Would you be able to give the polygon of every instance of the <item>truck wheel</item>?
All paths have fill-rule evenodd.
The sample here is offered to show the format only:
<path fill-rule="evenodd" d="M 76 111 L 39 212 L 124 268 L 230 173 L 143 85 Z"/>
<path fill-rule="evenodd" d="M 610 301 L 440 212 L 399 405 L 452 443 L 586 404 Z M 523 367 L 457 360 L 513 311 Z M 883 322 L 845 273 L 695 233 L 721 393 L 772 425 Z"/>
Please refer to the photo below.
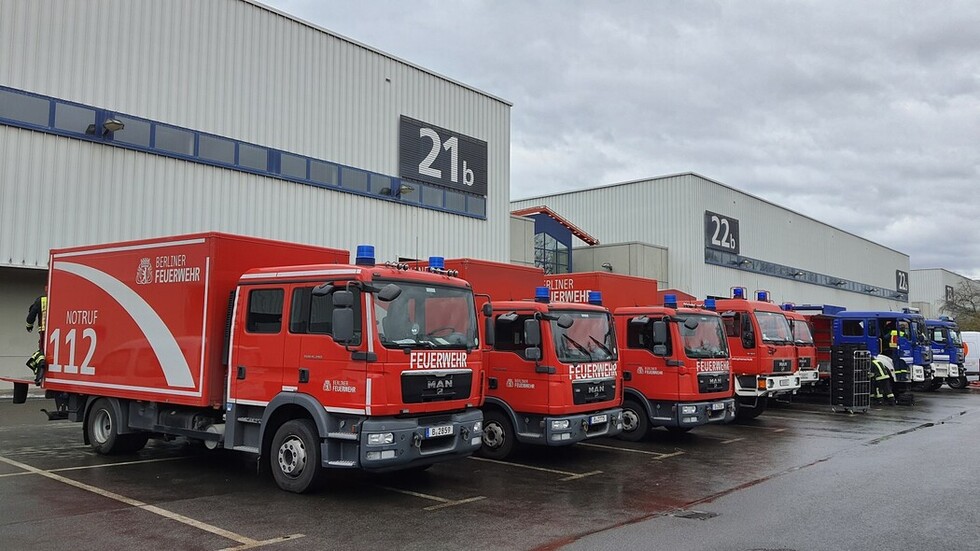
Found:
<path fill-rule="evenodd" d="M 635 400 L 631 399 L 626 399 L 623 404 L 623 431 L 616 437 L 625 441 L 636 442 L 645 439 L 650 429 L 649 420 L 645 408 Z"/>
<path fill-rule="evenodd" d="M 755 419 L 765 411 L 767 404 L 768 397 L 763 397 L 758 399 L 755 405 L 747 405 L 737 398 L 735 404 L 735 422 L 743 422 Z"/>
<path fill-rule="evenodd" d="M 501 460 L 510 455 L 514 447 L 514 432 L 512 424 L 505 414 L 497 410 L 490 410 L 485 413 L 484 418 L 482 445 L 477 453 L 481 456 L 492 459 Z"/>
<path fill-rule="evenodd" d="M 967 387 L 968 383 L 966 377 L 957 377 L 953 378 L 947 378 L 946 383 L 950 388 L 959 390 Z"/>
<path fill-rule="evenodd" d="M 313 421 L 308 419 L 294 419 L 285 423 L 276 431 L 269 454 L 271 469 L 277 485 L 283 490 L 296 493 L 304 493 L 316 489 L 323 477 L 323 471 L 321 467 L 320 444 L 317 428 Z"/>
<path fill-rule="evenodd" d="M 136 432 L 136 433 L 121 435 L 119 436 L 120 442 L 118 446 L 121 453 L 134 453 L 144 448 L 149 440 L 149 434 L 145 432 Z"/>
<path fill-rule="evenodd" d="M 124 452 L 123 441 L 126 439 L 119 434 L 119 421 L 110 401 L 104 398 L 100 398 L 94 402 L 86 421 L 86 431 L 92 449 L 97 453 L 105 455 Z"/>
<path fill-rule="evenodd" d="M 934 379 L 929 382 L 928 391 L 935 391 L 940 389 L 945 381 L 945 379 Z"/>

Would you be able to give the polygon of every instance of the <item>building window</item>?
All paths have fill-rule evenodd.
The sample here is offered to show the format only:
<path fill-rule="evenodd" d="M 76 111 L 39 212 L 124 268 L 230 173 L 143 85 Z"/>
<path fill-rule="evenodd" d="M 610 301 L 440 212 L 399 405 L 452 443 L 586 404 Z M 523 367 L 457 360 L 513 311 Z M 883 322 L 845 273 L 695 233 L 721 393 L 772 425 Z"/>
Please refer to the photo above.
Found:
<path fill-rule="evenodd" d="M 332 186 L 339 186 L 338 173 L 338 166 L 333 164 L 319 161 L 310 161 L 310 179 L 315 182 Z"/>
<path fill-rule="evenodd" d="M 238 164 L 241 166 L 265 172 L 268 168 L 268 151 L 264 148 L 254 146 L 249 144 L 239 143 L 239 157 Z"/>
<path fill-rule="evenodd" d="M 366 192 L 368 191 L 368 173 L 355 169 L 344 167 L 342 170 L 342 187 L 346 189 L 357 191 Z"/>
<path fill-rule="evenodd" d="M 154 147 L 162 150 L 189 156 L 194 154 L 194 134 L 189 131 L 158 124 L 159 125 L 155 125 Z"/>
<path fill-rule="evenodd" d="M 206 135 L 201 135 L 199 141 L 199 158 L 233 165 L 235 161 L 235 144 L 233 141 L 212 136 Z"/>
<path fill-rule="evenodd" d="M 0 117 L 38 126 L 49 126 L 50 100 L 0 89 Z"/>
<path fill-rule="evenodd" d="M 292 178 L 303 179 L 307 179 L 307 159 L 297 156 L 283 153 L 280 158 L 281 174 Z"/>
<path fill-rule="evenodd" d="M 94 134 L 95 128 L 96 113 L 94 109 L 84 108 L 67 104 L 57 103 L 55 109 L 55 128 L 61 130 L 82 134 Z"/>
<path fill-rule="evenodd" d="M 548 233 L 543 232 L 535 235 L 534 241 L 535 251 L 535 265 L 541 268 L 548 274 L 568 273 L 569 269 L 569 250 L 567 246 L 556 239 Z"/>

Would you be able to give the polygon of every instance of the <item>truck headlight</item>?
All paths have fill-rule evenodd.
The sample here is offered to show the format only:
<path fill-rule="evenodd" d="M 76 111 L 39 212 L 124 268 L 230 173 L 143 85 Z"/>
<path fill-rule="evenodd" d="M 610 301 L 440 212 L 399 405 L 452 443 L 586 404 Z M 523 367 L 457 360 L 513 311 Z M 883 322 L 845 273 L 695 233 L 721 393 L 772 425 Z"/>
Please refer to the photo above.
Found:
<path fill-rule="evenodd" d="M 482 421 L 478 421 L 474 423 L 473 428 L 473 432 L 480 432 L 482 429 Z"/>
<path fill-rule="evenodd" d="M 692 405 L 685 405 L 681 407 L 681 414 L 684 415 L 691 415 L 696 413 L 697 411 L 697 407 Z"/>
<path fill-rule="evenodd" d="M 570 420 L 565 419 L 563 420 L 551 420 L 551 430 L 565 430 L 569 429 L 570 425 Z"/>
<path fill-rule="evenodd" d="M 368 445 L 381 445 L 392 444 L 394 439 L 393 433 L 372 433 L 368 434 Z"/>

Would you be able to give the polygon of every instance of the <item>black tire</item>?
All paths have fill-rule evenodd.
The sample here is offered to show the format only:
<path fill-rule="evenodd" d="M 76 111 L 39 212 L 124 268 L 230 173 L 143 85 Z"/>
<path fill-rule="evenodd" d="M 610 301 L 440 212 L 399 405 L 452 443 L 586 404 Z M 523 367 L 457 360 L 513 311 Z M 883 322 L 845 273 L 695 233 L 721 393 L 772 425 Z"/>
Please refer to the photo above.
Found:
<path fill-rule="evenodd" d="M 940 378 L 936 378 L 929 382 L 927 390 L 930 391 L 935 391 L 941 388 L 945 381 L 945 379 Z"/>
<path fill-rule="evenodd" d="M 740 399 L 736 397 L 735 404 L 735 422 L 743 422 L 750 421 L 757 418 L 759 416 L 766 410 L 768 399 L 767 397 L 760 397 L 755 403 L 755 405 L 748 405 Z"/>
<path fill-rule="evenodd" d="M 503 460 L 511 454 L 515 445 L 515 436 L 512 423 L 504 413 L 498 410 L 488 410 L 484 415 L 482 445 L 477 454 L 490 459 Z"/>
<path fill-rule="evenodd" d="M 125 436 L 119 434 L 120 421 L 109 399 L 99 398 L 94 402 L 86 420 L 86 430 L 90 445 L 95 452 L 104 455 L 116 454 L 126 451 L 124 446 Z"/>
<path fill-rule="evenodd" d="M 645 408 L 638 402 L 634 399 L 625 399 L 623 405 L 623 431 L 616 437 L 622 440 L 633 442 L 638 442 L 643 440 L 647 437 L 650 430 L 650 422 Z"/>
<path fill-rule="evenodd" d="M 320 440 L 315 423 L 308 419 L 294 419 L 283 424 L 277 431 L 273 439 L 269 452 L 270 467 L 277 485 L 283 490 L 295 493 L 304 493 L 318 489 L 323 479 L 323 470 L 321 466 Z"/>
<path fill-rule="evenodd" d="M 952 377 L 946 379 L 946 383 L 950 388 L 958 390 L 964 389 L 968 386 L 968 382 L 966 377 Z"/>

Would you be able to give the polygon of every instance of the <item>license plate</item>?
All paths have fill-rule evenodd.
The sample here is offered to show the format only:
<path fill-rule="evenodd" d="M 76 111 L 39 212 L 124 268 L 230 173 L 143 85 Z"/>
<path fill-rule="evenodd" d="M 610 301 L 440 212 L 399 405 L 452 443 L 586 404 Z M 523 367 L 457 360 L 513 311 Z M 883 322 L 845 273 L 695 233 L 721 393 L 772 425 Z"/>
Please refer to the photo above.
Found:
<path fill-rule="evenodd" d="M 602 414 L 600 415 L 595 415 L 591 416 L 589 421 L 590 425 L 593 425 L 602 423 L 606 423 L 608 420 L 608 414 Z"/>
<path fill-rule="evenodd" d="M 425 433 L 426 438 L 430 438 L 437 437 L 446 436 L 454 434 L 454 425 L 447 425 L 443 426 L 430 427 L 426 428 Z"/>
<path fill-rule="evenodd" d="M 779 381 L 779 386 L 783 387 L 788 386 L 789 386 L 789 380 L 785 379 L 783 379 Z"/>
<path fill-rule="evenodd" d="M 725 403 L 721 402 L 717 402 L 719 403 L 713 403 L 711 407 L 712 410 L 716 411 L 725 409 Z"/>

